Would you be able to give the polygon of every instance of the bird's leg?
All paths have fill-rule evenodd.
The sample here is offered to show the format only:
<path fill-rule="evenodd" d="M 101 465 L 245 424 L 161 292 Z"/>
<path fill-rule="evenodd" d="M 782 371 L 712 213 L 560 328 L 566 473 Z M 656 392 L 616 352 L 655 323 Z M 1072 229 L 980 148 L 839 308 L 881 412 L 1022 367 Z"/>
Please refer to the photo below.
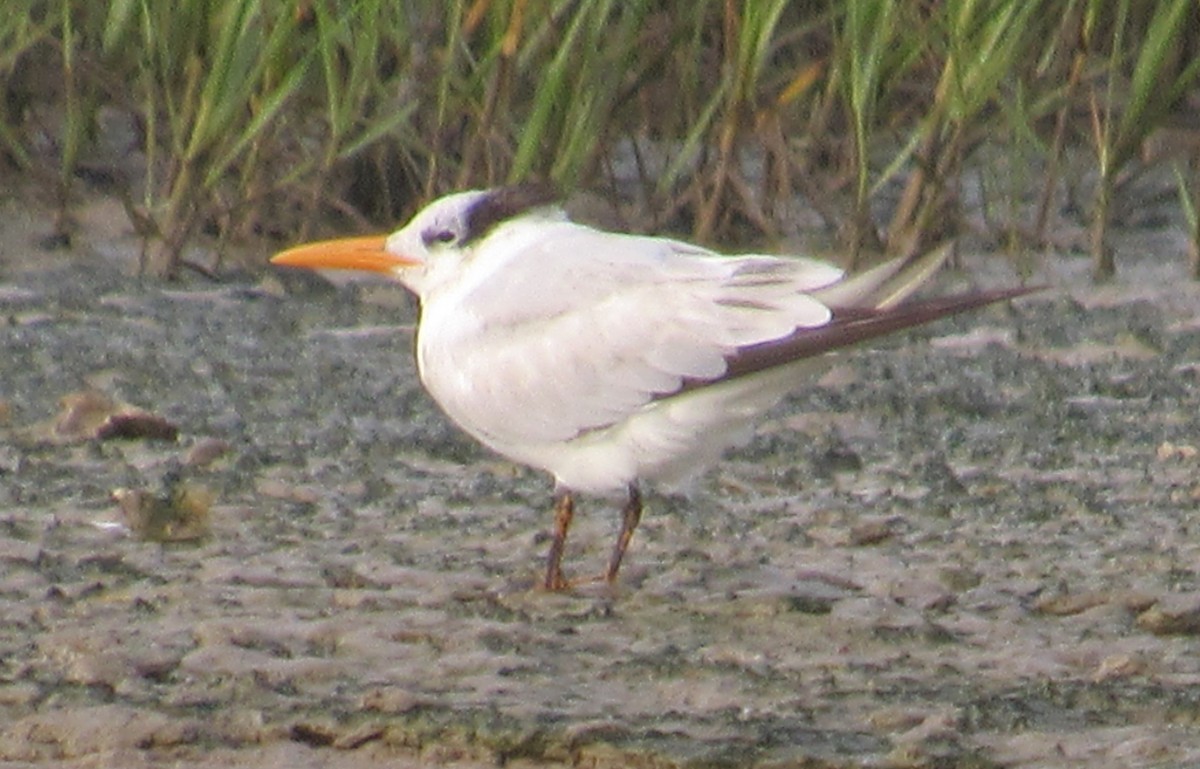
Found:
<path fill-rule="evenodd" d="M 544 588 L 551 591 L 565 590 L 569 586 L 562 574 L 561 563 L 564 551 L 566 538 L 574 513 L 574 503 L 572 493 L 567 488 L 556 493 L 554 511 L 554 527 L 552 543 L 548 554 Z"/>
<path fill-rule="evenodd" d="M 605 581 L 611 583 L 615 581 L 622 559 L 635 530 L 639 523 L 643 508 L 640 490 L 636 483 L 631 483 L 628 488 L 628 499 L 622 511 L 622 522 L 621 529 L 611 555 L 608 567 L 604 576 Z"/>

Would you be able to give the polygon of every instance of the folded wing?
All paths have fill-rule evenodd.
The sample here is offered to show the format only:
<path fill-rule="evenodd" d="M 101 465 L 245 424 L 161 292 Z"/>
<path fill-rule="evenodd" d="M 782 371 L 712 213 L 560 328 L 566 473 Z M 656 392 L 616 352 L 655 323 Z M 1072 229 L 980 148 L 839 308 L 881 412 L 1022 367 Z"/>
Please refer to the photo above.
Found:
<path fill-rule="evenodd" d="M 818 329 L 832 319 L 830 307 L 810 294 L 842 279 L 842 271 L 821 261 L 760 256 L 722 257 L 676 241 L 611 234 L 566 223 L 521 249 L 503 268 L 504 281 L 483 281 L 457 301 L 460 308 L 470 308 L 470 318 L 421 325 L 425 331 L 418 343 L 423 376 L 432 394 L 460 425 L 492 446 L 534 441 L 560 441 L 619 422 L 646 405 L 698 381 L 715 381 L 728 374 L 730 362 L 741 349 L 792 336 L 799 329 Z"/>
<path fill-rule="evenodd" d="M 682 392 L 711 386 L 1024 292 L 1018 290 L 902 304 L 946 259 L 942 251 L 911 262 L 894 261 L 847 280 L 840 269 L 818 260 L 750 255 L 726 258 L 677 241 L 605 233 L 565 222 L 557 230 L 512 254 L 501 281 L 481 281 L 460 303 L 471 308 L 475 322 L 423 324 L 436 330 L 419 341 L 419 346 L 440 349 L 438 355 L 421 355 L 425 383 L 448 414 L 466 430 L 495 448 L 564 441 L 621 423 L 649 405 Z"/>

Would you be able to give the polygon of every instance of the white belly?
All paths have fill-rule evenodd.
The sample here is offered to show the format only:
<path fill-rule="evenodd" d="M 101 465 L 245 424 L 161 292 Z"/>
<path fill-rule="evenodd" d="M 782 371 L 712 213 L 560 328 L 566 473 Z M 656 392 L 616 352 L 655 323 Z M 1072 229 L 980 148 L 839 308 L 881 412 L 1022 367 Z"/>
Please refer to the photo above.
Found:
<path fill-rule="evenodd" d="M 752 436 L 755 420 L 781 400 L 784 395 L 806 384 L 814 374 L 827 366 L 827 358 L 817 358 L 653 402 L 614 426 L 584 433 L 576 438 L 562 442 L 500 444 L 481 434 L 473 436 L 509 459 L 550 472 L 560 486 L 587 493 L 602 493 L 622 490 L 635 480 L 653 481 L 668 488 L 682 487 L 718 460 L 726 449 L 746 443 Z"/>

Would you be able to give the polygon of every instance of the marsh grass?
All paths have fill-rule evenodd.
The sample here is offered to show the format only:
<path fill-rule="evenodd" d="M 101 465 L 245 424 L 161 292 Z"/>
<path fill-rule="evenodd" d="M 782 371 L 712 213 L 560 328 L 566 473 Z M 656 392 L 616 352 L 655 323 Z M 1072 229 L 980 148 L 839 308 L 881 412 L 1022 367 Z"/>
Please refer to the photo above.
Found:
<path fill-rule="evenodd" d="M 277 127 L 280 111 L 303 83 L 310 56 L 297 54 L 293 42 L 297 35 L 297 18 L 285 10 L 265 11 L 257 0 L 233 0 L 221 3 L 214 14 L 202 3 L 171 5 L 140 0 L 132 13 L 114 4 L 105 25 L 105 39 L 137 51 L 133 58 L 136 88 L 146 126 L 147 175 L 143 204 L 158 233 L 143 257 L 144 271 L 168 277 L 179 267 L 184 249 L 205 217 L 226 216 L 235 208 L 221 201 L 222 188 L 241 168 L 250 169 Z M 256 182 L 252 171 L 240 175 L 240 190 L 250 192 Z"/>
<path fill-rule="evenodd" d="M 1038 5 L 1022 0 L 949 0 L 938 5 L 929 25 L 936 76 L 932 102 L 920 120 L 905 151 L 911 151 L 914 168 L 906 182 L 902 196 L 888 227 L 887 251 L 912 255 L 930 246 L 934 240 L 954 234 L 939 227 L 938 222 L 952 221 L 957 216 L 951 188 L 960 175 L 968 155 L 998 124 L 987 111 L 1009 95 L 1006 79 L 1020 77 L 1019 65 L 1028 51 L 1028 42 L 1033 38 L 1031 21 Z"/>
<path fill-rule="evenodd" d="M 0 149 L 10 162 L 22 170 L 28 170 L 33 164 L 28 147 L 28 138 L 24 133 L 22 112 L 25 108 L 26 97 L 24 83 L 18 82 L 17 69 L 29 60 L 34 49 L 49 40 L 60 22 L 58 18 L 39 17 L 33 13 L 31 7 L 24 7 L 13 13 L 0 14 L 0 83 L 3 87 L 5 98 L 0 100 Z"/>
<path fill-rule="evenodd" d="M 1091 241 L 1095 278 L 1106 279 L 1114 274 L 1116 267 L 1108 233 L 1110 213 L 1121 175 L 1173 105 L 1180 101 L 1200 73 L 1200 57 L 1185 55 L 1185 32 L 1195 32 L 1200 11 L 1195 0 L 1166 0 L 1153 4 L 1136 3 L 1131 0 L 1090 0 L 1083 27 L 1085 45 L 1099 47 L 1107 45 L 1105 78 L 1092 81 L 1088 103 L 1099 178 L 1094 202 Z M 1131 38 L 1138 40 L 1136 46 L 1128 45 Z"/>
<path fill-rule="evenodd" d="M 1195 0 L 1168 0 L 1155 4 L 1101 0 L 852 0 L 735 2 L 731 0 L 457 0 L 418 2 L 300 0 L 289 4 L 212 0 L 184 3 L 114 0 L 108 4 L 26 0 L 0 19 L 0 151 L 13 168 L 47 180 L 65 211 L 102 110 L 117 111 L 135 125 L 146 171 L 122 189 L 131 219 L 146 239 L 143 269 L 170 276 L 186 265 L 212 271 L 184 257 L 197 235 L 310 237 L 322 221 L 341 228 L 389 226 L 432 197 L 459 188 L 542 177 L 565 189 L 592 188 L 624 201 L 629 226 L 685 230 L 705 242 L 777 234 L 784 203 L 799 193 L 855 259 L 877 252 L 916 253 L 962 230 L 962 175 L 977 172 L 1006 215 L 992 222 L 1015 247 L 1046 242 L 1067 153 L 1082 142 L 1095 150 L 1091 245 L 1099 278 L 1115 269 L 1107 234 L 1108 211 L 1136 169 L 1157 161 L 1140 150 L 1163 122 L 1185 109 L 1200 74 L 1200 9 Z M 28 102 L 50 72 L 60 121 L 48 156 Z M 1043 170 L 1024 180 L 1009 166 L 992 168 L 977 148 L 1003 146 Z M 1191 166 L 1179 172 L 1180 204 L 1194 226 L 1197 176 Z M 1032 210 L 1016 203 L 1030 185 L 1038 189 Z M 632 154 L 633 171 L 617 155 Z"/>
<path fill-rule="evenodd" d="M 853 131 L 854 149 L 853 162 L 854 182 L 853 211 L 849 227 L 850 260 L 857 263 L 861 249 L 880 250 L 883 244 L 870 213 L 872 190 L 872 150 L 877 142 L 876 131 L 880 128 L 879 101 L 889 92 L 889 83 L 902 81 L 917 62 L 922 48 L 917 37 L 904 32 L 903 8 L 894 0 L 865 0 L 847 3 L 836 48 L 839 54 L 838 67 L 834 73 Z M 882 173 L 883 178 L 889 177 L 900 164 L 896 163 Z M 908 154 L 903 152 L 896 159 L 902 159 Z"/>

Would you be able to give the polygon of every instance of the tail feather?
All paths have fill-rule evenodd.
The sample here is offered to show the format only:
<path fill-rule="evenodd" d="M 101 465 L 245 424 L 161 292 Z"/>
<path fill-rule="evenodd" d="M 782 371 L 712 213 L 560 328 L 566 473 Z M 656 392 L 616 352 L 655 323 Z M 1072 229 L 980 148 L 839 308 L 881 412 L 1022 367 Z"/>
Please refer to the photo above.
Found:
<path fill-rule="evenodd" d="M 948 243 L 914 259 L 898 257 L 818 291 L 812 292 L 812 296 L 831 308 L 870 308 L 885 310 L 897 306 L 923 285 L 945 264 L 953 249 L 953 243 Z"/>
<path fill-rule="evenodd" d="M 914 259 L 897 258 L 810 294 L 832 310 L 832 318 L 824 326 L 798 328 L 789 336 L 739 348 L 726 357 L 726 370 L 721 376 L 710 379 L 685 380 L 681 390 L 694 390 L 763 372 L 882 336 L 1041 290 L 1043 286 L 1021 287 L 963 293 L 913 301 L 905 301 L 942 267 L 951 253 L 952 244 L 947 244 Z"/>
<path fill-rule="evenodd" d="M 968 293 L 922 300 L 883 309 L 861 308 L 835 309 L 831 322 L 819 328 L 802 328 L 787 337 L 741 348 L 727 359 L 727 369 L 722 379 L 741 377 L 859 343 L 873 338 L 920 325 L 1040 290 L 1042 287 L 1017 287 L 1005 289 Z"/>

